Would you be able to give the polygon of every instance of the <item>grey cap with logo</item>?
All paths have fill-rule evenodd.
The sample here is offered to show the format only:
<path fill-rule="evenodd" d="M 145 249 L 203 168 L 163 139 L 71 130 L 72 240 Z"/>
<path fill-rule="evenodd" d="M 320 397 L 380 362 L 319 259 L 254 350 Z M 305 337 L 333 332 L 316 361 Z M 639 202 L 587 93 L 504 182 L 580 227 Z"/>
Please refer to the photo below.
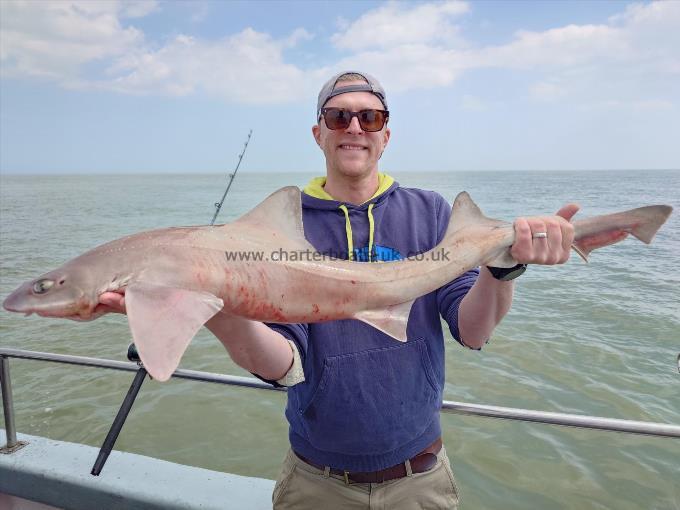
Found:
<path fill-rule="evenodd" d="M 385 110 L 388 110 L 386 99 L 386 94 L 381 84 L 372 76 L 366 73 L 357 71 L 344 71 L 335 75 L 326 82 L 319 93 L 317 105 L 317 119 L 319 119 L 323 106 L 333 97 L 344 93 L 353 92 L 369 92 L 378 97 L 381 101 Z M 340 77 L 347 74 L 357 74 L 361 76 L 365 79 L 366 83 L 343 86 L 336 89 L 335 87 Z"/>

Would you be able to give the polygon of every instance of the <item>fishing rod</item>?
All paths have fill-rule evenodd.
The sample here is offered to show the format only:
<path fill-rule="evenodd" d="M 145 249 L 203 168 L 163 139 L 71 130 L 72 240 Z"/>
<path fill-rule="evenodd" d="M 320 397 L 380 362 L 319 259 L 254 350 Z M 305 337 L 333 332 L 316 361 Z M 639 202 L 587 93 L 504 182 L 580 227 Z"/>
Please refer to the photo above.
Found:
<path fill-rule="evenodd" d="M 100 449 L 90 474 L 94 476 L 99 476 L 110 454 L 135 400 L 143 382 L 148 374 L 142 364 L 134 342 L 128 346 L 127 356 L 129 361 L 136 362 L 139 367 L 117 414 Z"/>
<path fill-rule="evenodd" d="M 220 211 L 223 204 L 234 179 L 241 163 L 245 153 L 251 137 L 253 131 L 250 129 L 242 151 L 239 155 L 238 160 L 236 167 L 233 172 L 229 174 L 229 180 L 228 184 L 220 201 L 214 204 L 216 209 L 210 224 L 211 226 L 214 225 L 216 219 Z"/>
<path fill-rule="evenodd" d="M 141 387 L 148 374 L 142 363 L 135 345 L 131 343 L 128 348 L 127 356 L 129 360 L 137 363 L 139 367 L 127 393 L 100 449 L 96 460 L 91 471 L 91 475 L 95 476 L 99 476 L 114 446 L 120 432 L 124 424 Z M 229 181 L 221 200 L 215 204 L 216 209 L 212 219 L 210 225 L 214 225 L 216 219 L 226 198 L 228 192 L 232 184 L 245 153 L 252 134 L 252 129 L 250 129 L 242 151 L 239 155 L 238 161 L 236 167 L 233 172 L 229 174 Z"/>

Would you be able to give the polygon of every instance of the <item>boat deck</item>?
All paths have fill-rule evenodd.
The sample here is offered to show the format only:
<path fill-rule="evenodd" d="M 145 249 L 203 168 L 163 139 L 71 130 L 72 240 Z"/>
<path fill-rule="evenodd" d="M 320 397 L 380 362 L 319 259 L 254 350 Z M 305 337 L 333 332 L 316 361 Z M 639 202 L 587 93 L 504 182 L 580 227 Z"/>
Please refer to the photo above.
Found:
<path fill-rule="evenodd" d="M 183 465 L 135 454 L 116 451 L 112 452 L 100 476 L 91 476 L 90 471 L 98 452 L 98 448 L 34 436 L 19 434 L 18 439 L 29 443 L 14 453 L 0 455 L 0 508 L 43 509 L 51 507 L 89 510 L 97 508 L 135 510 L 140 509 L 218 509 L 223 510 L 272 509 L 271 497 L 274 481 L 219 472 Z M 5 431 L 0 428 L 0 443 L 5 443 Z M 33 506 L 30 502 L 40 503 Z"/>

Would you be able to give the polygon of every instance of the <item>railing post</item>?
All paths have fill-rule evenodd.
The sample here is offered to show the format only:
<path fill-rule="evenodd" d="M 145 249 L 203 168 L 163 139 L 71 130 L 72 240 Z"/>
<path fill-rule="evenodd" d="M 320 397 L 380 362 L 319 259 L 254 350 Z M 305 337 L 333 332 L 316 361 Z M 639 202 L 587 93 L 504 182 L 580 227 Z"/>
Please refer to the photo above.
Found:
<path fill-rule="evenodd" d="M 0 383 L 2 395 L 6 437 L 6 445 L 0 448 L 0 452 L 5 454 L 12 453 L 17 450 L 26 445 L 28 443 L 21 441 L 17 441 L 15 424 L 14 419 L 13 401 L 9 369 L 9 360 L 7 356 L 2 355 L 0 358 Z"/>

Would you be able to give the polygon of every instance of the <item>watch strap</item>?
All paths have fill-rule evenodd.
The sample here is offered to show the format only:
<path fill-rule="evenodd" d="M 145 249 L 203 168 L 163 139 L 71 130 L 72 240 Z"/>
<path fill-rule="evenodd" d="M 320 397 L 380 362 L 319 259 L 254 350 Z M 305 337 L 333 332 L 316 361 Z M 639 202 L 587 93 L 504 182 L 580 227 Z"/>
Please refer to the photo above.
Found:
<path fill-rule="evenodd" d="M 486 266 L 489 271 L 494 278 L 498 280 L 505 281 L 509 281 L 514 279 L 520 276 L 525 272 L 527 268 L 527 264 L 516 264 L 518 265 L 508 268 L 500 268 L 496 267 Z"/>

